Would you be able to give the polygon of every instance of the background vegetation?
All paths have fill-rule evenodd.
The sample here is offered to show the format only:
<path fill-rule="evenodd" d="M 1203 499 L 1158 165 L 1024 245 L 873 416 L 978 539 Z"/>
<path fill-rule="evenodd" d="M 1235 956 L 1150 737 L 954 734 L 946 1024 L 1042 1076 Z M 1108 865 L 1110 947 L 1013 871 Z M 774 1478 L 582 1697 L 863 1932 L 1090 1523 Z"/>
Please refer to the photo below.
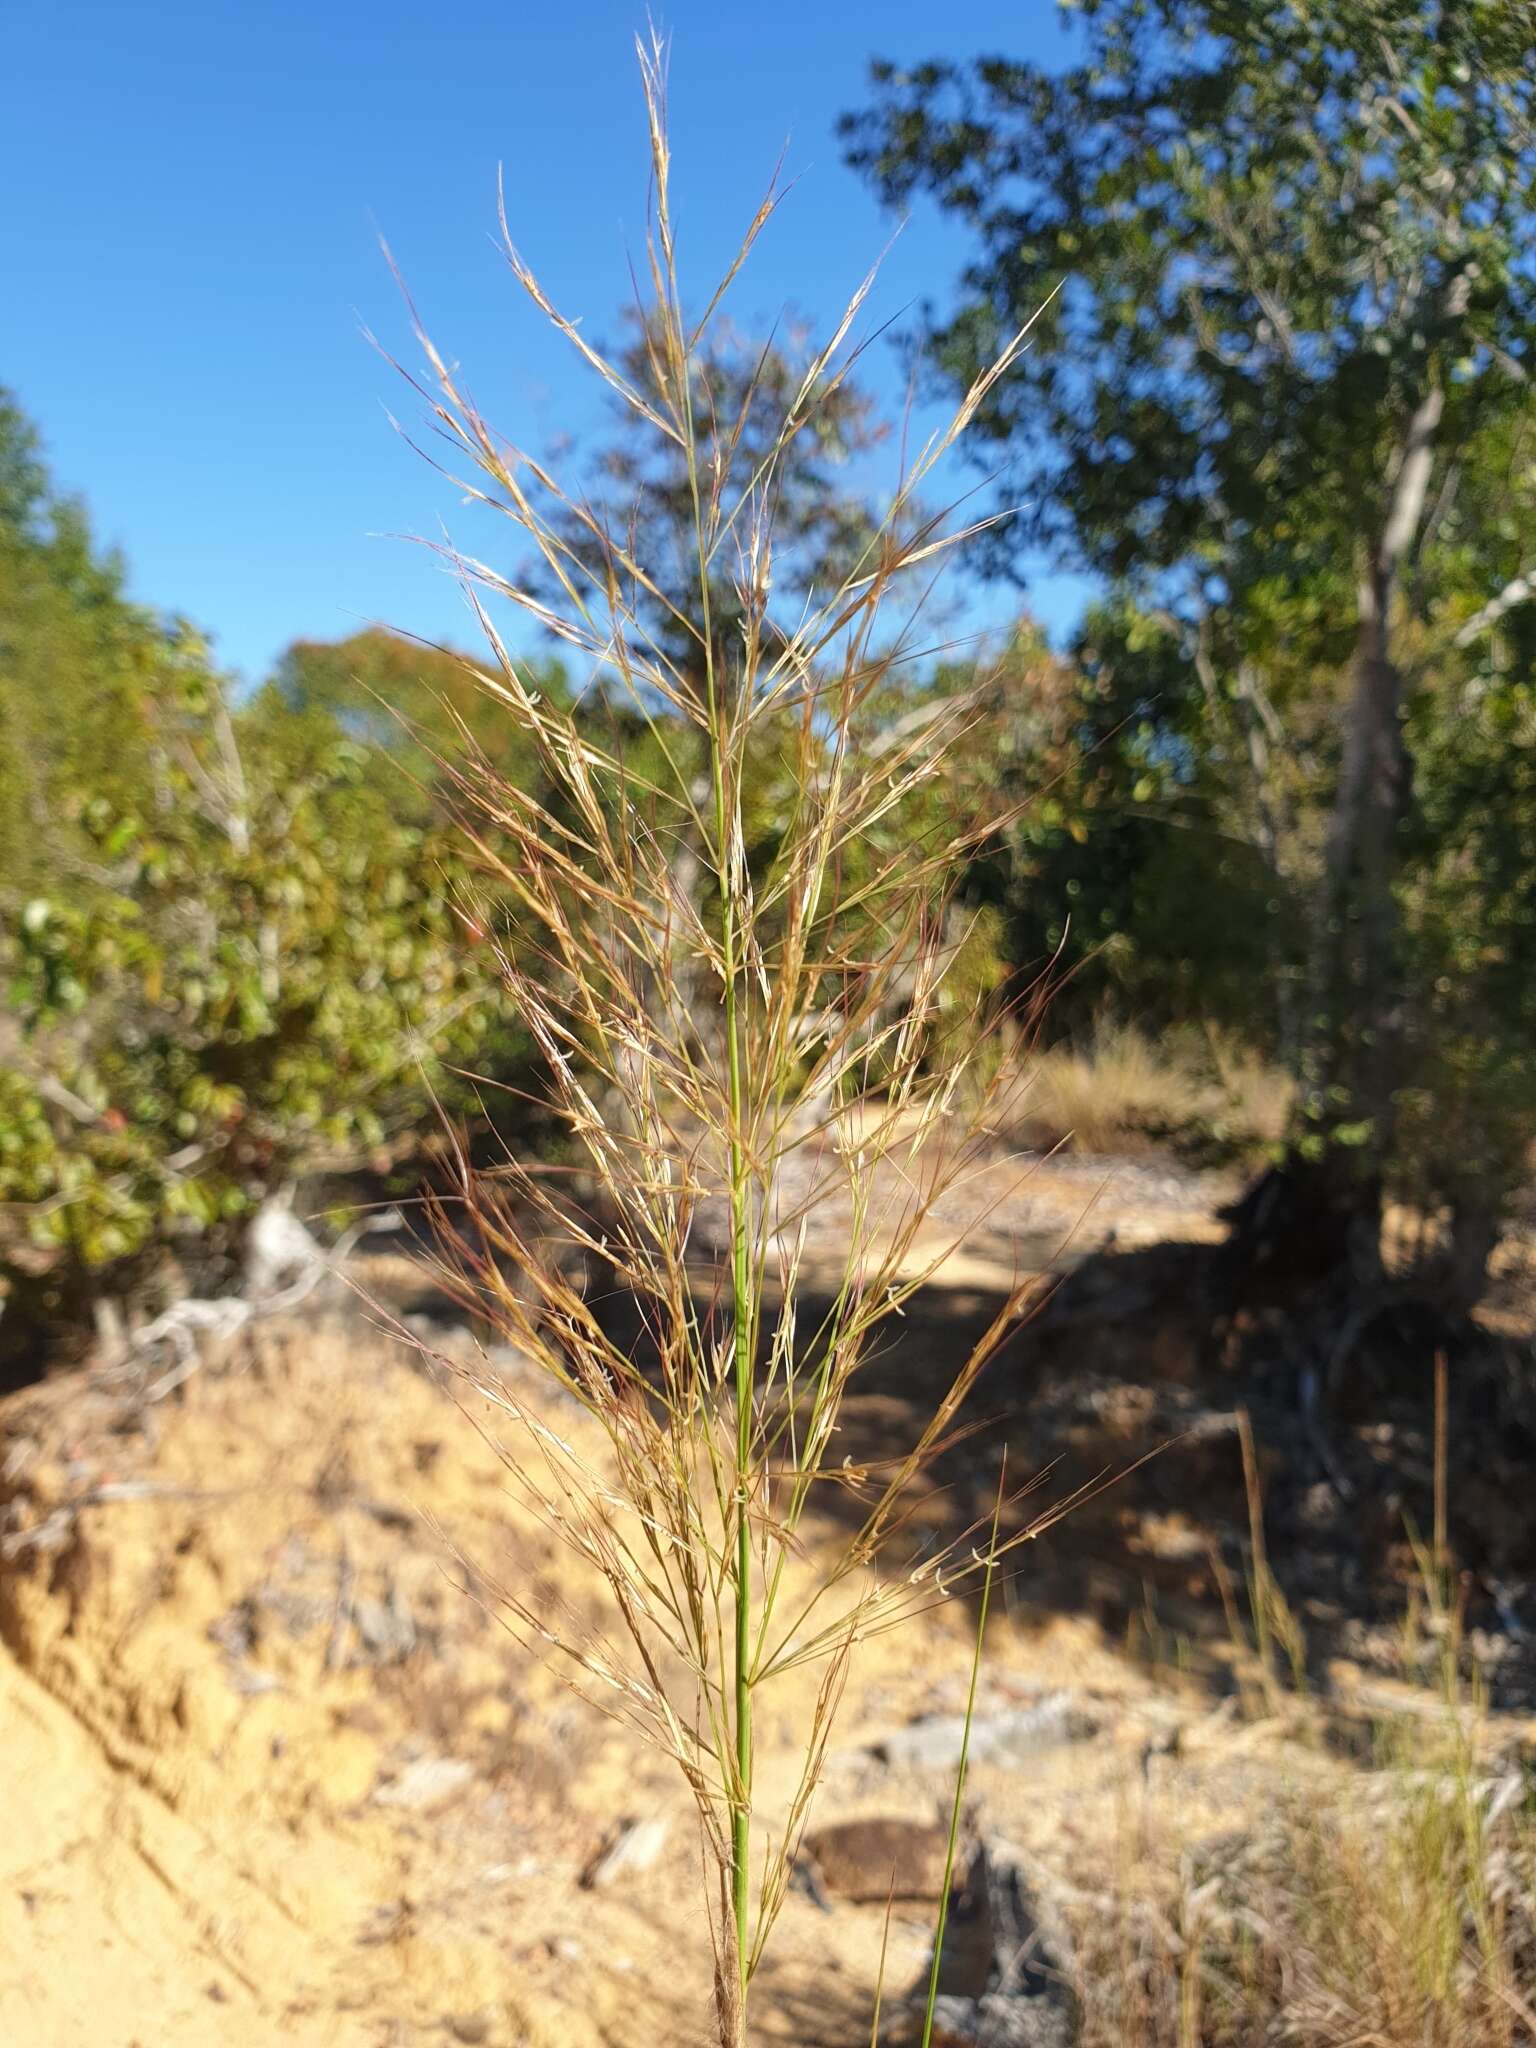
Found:
<path fill-rule="evenodd" d="M 1158 1136 L 1208 1157 L 1275 1158 L 1368 1284 L 1383 1202 L 1404 1198 L 1435 1220 L 1433 1286 L 1455 1306 L 1475 1300 L 1526 1162 L 1536 1108 L 1536 605 L 1536 412 L 1529 372 L 1536 326 L 1533 16 L 1527 4 L 1467 5 L 1095 0 L 1077 68 L 1053 74 L 1007 58 L 875 65 L 869 104 L 845 123 L 850 160 L 895 202 L 925 194 L 967 224 L 975 254 L 951 313 L 916 341 L 924 375 L 961 389 L 1009 331 L 1040 313 L 1034 345 L 976 423 L 1018 514 L 978 541 L 983 567 L 1005 577 L 1041 541 L 1099 574 L 1104 594 L 1069 647 L 1051 651 L 1024 615 L 1003 646 L 894 664 L 880 713 L 896 725 L 979 683 L 984 707 L 965 766 L 1025 808 L 974 861 L 953 916 L 971 951 L 966 984 L 1005 1002 L 1052 982 L 1048 1034 L 1061 1048 L 1035 1132 L 1116 1147 Z M 253 693 L 234 693 L 193 629 L 130 604 L 122 572 L 48 474 L 34 426 L 11 399 L 0 408 L 0 1273 L 8 1347 L 37 1345 L 40 1316 L 79 1325 L 95 1298 L 178 1286 L 188 1265 L 226 1256 L 261 1196 L 301 1173 L 361 1161 L 405 1174 L 438 1109 L 515 1136 L 542 1086 L 500 969 L 534 943 L 454 819 L 486 774 L 532 789 L 540 775 L 462 656 L 371 630 L 334 644 L 297 643 Z M 842 573 L 877 516 L 848 480 L 885 426 L 850 378 L 781 476 L 776 531 L 800 586 Z M 657 571 L 654 630 L 696 579 L 679 510 L 685 481 L 641 447 L 626 406 L 588 464 L 589 505 Z M 723 329 L 703 376 L 743 462 L 804 368 L 793 330 L 766 342 Z M 623 744 L 639 779 L 657 735 L 544 652 L 531 657 L 539 687 Z M 752 862 L 768 864 L 795 799 L 792 750 L 752 794 Z M 655 338 L 638 318 L 615 361 L 642 396 L 657 372 Z M 685 895 L 712 885 L 683 833 L 674 878 Z M 711 630 L 727 642 L 742 608 L 722 582 Z M 919 794 L 881 832 L 920 834 Z"/>

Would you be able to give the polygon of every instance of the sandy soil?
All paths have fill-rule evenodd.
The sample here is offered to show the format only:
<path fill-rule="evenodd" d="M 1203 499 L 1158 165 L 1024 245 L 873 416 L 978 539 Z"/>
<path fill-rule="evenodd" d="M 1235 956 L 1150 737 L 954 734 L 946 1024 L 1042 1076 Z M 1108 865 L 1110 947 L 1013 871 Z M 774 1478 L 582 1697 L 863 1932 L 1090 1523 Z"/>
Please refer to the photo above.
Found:
<path fill-rule="evenodd" d="M 0 1859 L 0 2038 L 11 2048 L 418 2047 L 455 2041 L 546 2048 L 707 2041 L 711 1964 L 696 1833 L 674 1768 L 568 1694 L 556 1671 L 513 1641 L 494 1615 L 494 1581 L 514 1573 L 526 1596 L 597 1616 L 597 1594 L 512 1498 L 495 1451 L 410 1352 L 339 1306 L 251 1334 L 154 1407 L 128 1406 L 87 1374 L 50 1382 L 0 1403 L 4 1562 L 0 1583 L 0 1746 L 8 1778 Z M 991 1831 L 1024 1850 L 1045 1891 L 1081 1908 L 1141 1865 L 1176 1868 L 1178 1845 L 1218 1835 L 1272 1795 L 1275 1774 L 1334 1770 L 1319 1757 L 1279 1756 L 1283 1730 L 1244 1727 L 1196 1686 L 1123 1655 L 1117 1619 L 1031 1595 L 1010 1592 L 989 1641 L 984 1714 L 1070 1692 L 1075 1732 L 975 1772 L 972 1789 Z M 973 1617 L 958 1601 L 860 1652 L 817 1818 L 886 1814 L 929 1820 L 951 1784 L 949 1768 L 882 1762 L 880 1740 L 962 1699 Z M 883 1923 L 877 1908 L 788 1901 L 758 2010 L 763 2042 L 865 2041 Z M 945 1273 L 919 1340 L 965 1319 L 1019 1245 L 1018 1217 L 1003 1218 Z M 775 1694 L 762 1727 L 761 1808 L 783 1811 L 816 1680 L 810 1673 Z M 596 1889 L 582 1881 L 619 1829 L 635 1820 L 667 1823 L 658 1860 Z M 1209 1234 L 1209 1206 L 1171 1188 L 1138 1197 L 1144 1230 Z M 1033 1211 L 1043 1266 L 1097 1185 L 1068 1179 Z M 905 1986 L 927 1954 L 926 1917 L 902 1909 L 892 1925 L 888 1979 Z M 1145 1539 L 1187 1573 L 1188 1545 L 1176 1503 Z M 1114 1225 L 1103 1215 L 1080 1243 L 1102 1242 Z"/>

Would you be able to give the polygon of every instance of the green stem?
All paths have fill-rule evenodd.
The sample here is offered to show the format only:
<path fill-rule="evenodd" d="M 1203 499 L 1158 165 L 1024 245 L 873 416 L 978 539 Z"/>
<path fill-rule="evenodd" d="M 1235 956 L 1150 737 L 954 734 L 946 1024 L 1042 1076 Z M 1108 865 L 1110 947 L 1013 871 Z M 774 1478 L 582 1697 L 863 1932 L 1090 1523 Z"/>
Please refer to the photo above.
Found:
<path fill-rule="evenodd" d="M 743 1094 L 741 1049 L 731 949 L 727 950 L 726 1023 L 732 1123 L 731 1154 L 731 1210 L 734 1372 L 737 1416 L 736 1473 L 735 1655 L 734 1678 L 735 1708 L 736 1795 L 732 1817 L 732 1886 L 743 2003 L 743 2032 L 749 1955 L 749 1849 L 753 1754 L 751 1682 L 751 1551 L 748 1484 L 753 1428 L 753 1317 L 751 1313 L 750 1188 L 739 1132 Z M 729 949 L 734 948 L 734 915 L 728 910 L 722 922 Z"/>
<path fill-rule="evenodd" d="M 947 1841 L 942 1893 L 938 1913 L 920 2048 L 931 2048 L 931 2043 L 958 1836 L 961 1823 L 971 1733 L 991 1588 L 997 1553 L 997 1536 L 1004 1495 L 1006 1457 L 1000 1475 L 981 1593 L 956 1780 Z"/>
<path fill-rule="evenodd" d="M 753 1771 L 751 1542 L 749 1481 L 753 1441 L 755 1316 L 750 1175 L 744 1143 L 746 1088 L 738 985 L 740 940 L 732 849 L 736 844 L 728 792 L 729 711 L 716 670 L 708 563 L 699 486 L 689 360 L 683 350 L 680 378 L 699 580 L 715 833 L 714 863 L 720 890 L 720 928 L 728 1075 L 729 1159 L 734 1381 L 736 1406 L 733 1700 L 735 1765 L 731 1796 L 731 1893 L 740 1987 L 739 2038 L 745 2042 L 750 1952 L 750 1826 Z"/>

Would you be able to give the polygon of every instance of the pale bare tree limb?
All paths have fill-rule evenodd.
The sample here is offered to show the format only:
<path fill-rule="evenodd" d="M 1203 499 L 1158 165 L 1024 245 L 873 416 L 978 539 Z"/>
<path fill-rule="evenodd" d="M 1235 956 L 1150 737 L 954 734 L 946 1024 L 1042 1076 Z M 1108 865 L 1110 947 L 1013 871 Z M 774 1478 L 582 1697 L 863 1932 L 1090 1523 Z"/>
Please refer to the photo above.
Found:
<path fill-rule="evenodd" d="M 1459 628 L 1452 643 L 1457 649 L 1464 649 L 1498 624 L 1507 614 L 1536 595 L 1536 562 L 1526 566 Z"/>

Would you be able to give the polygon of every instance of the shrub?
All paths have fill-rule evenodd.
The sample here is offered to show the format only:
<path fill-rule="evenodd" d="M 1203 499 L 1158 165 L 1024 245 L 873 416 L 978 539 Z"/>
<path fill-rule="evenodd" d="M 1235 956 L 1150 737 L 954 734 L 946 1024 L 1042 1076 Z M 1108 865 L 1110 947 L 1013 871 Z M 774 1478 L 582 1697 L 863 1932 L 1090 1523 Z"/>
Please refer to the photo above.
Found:
<path fill-rule="evenodd" d="M 145 715 L 158 763 L 154 783 L 134 800 L 97 795 L 77 804 L 76 825 L 91 858 L 85 877 L 67 870 L 24 904 L 3 937 L 15 1022 L 0 1068 L 7 1109 L 0 1149 L 0 1271 L 35 1275 L 48 1269 L 84 1313 L 98 1288 L 121 1288 L 138 1261 L 233 1225 L 276 1184 L 309 1166 L 368 1151 L 426 1122 L 443 1060 L 485 1054 L 497 1039 L 504 1069 L 527 1047 L 509 1026 L 490 950 L 466 946 L 461 929 L 462 861 L 443 827 L 398 820 L 369 770 L 365 749 L 335 727 L 237 715 L 195 645 L 183 641 L 169 685 Z"/>

